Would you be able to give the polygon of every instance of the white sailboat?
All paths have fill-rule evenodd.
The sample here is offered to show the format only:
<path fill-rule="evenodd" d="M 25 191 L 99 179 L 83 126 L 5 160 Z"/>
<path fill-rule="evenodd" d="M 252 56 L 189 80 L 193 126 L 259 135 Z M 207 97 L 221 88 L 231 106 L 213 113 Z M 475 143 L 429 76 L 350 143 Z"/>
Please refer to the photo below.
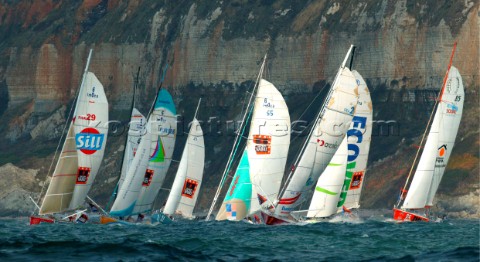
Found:
<path fill-rule="evenodd" d="M 196 117 L 200 103 L 200 100 L 191 125 L 187 140 L 177 172 L 170 192 L 163 210 L 163 213 L 168 216 L 175 215 L 180 215 L 184 218 L 193 219 L 193 211 L 198 198 L 198 193 L 200 189 L 203 177 L 205 157 L 205 148 L 203 134 L 200 124 Z"/>
<path fill-rule="evenodd" d="M 255 93 L 252 109 L 249 102 L 243 124 L 243 126 L 250 116 L 248 112 L 252 112 L 247 144 L 234 177 L 215 220 L 240 220 L 259 211 L 262 205 L 273 206 L 273 202 L 277 197 L 283 175 L 290 142 L 290 118 L 286 104 L 281 94 L 272 83 L 262 79 L 265 62 L 265 58 L 258 77 L 257 92 L 252 93 L 251 102 Z M 239 148 L 234 144 L 233 154 Z M 228 173 L 229 161 L 224 175 Z M 215 204 L 216 195 L 209 214 Z M 220 185 L 217 194 L 221 189 Z"/>
<path fill-rule="evenodd" d="M 435 112 L 425 145 L 408 191 L 406 189 L 415 162 L 415 160 L 406 183 L 401 192 L 399 200 L 397 204 L 394 208 L 394 219 L 398 221 L 429 221 L 428 214 L 428 210 L 433 204 L 433 200 L 450 157 L 461 120 L 465 95 L 461 76 L 457 68 L 451 66 L 456 46 L 455 43 L 443 85 L 432 114 Z M 402 197 L 407 193 L 405 198 Z M 423 143 L 425 133 L 422 140 Z"/>
<path fill-rule="evenodd" d="M 361 191 L 364 182 L 372 131 L 372 104 L 368 88 L 365 82 L 361 76 L 356 70 L 351 71 L 355 76 L 357 81 L 359 93 L 359 97 L 354 116 L 351 125 L 337 151 L 317 182 L 310 206 L 306 218 L 316 221 L 312 218 L 324 218 L 332 216 L 338 212 L 347 211 L 354 208 L 359 208 L 359 203 Z"/>
<path fill-rule="evenodd" d="M 297 220 L 291 217 L 291 213 L 298 205 L 306 200 L 306 196 L 310 193 L 314 185 L 325 168 L 332 158 L 343 138 L 353 117 L 358 99 L 358 87 L 354 76 L 346 66 L 347 61 L 354 46 L 351 46 L 336 76 L 329 93 L 322 108 L 314 121 L 314 125 L 298 156 L 286 182 L 279 199 L 276 203 L 274 213 L 266 211 L 264 215 L 267 224 L 273 224 L 282 223 L 286 220 Z"/>
<path fill-rule="evenodd" d="M 171 160 L 176 132 L 176 112 L 171 95 L 165 89 L 161 89 L 158 93 L 146 125 L 146 131 L 141 140 L 134 158 L 126 174 L 124 181 L 119 189 L 117 197 L 110 211 L 110 215 L 120 217 L 124 217 L 150 210 L 154 199 L 160 188 Z"/>
<path fill-rule="evenodd" d="M 39 208 L 38 215 L 50 215 L 80 208 L 84 203 L 88 193 L 94 181 L 103 158 L 107 136 L 108 128 L 108 104 L 104 90 L 102 85 L 93 73 L 88 71 L 92 50 L 90 51 L 79 91 L 72 119 L 58 160 L 47 191 Z M 41 222 L 53 222 L 53 220 L 32 216 L 30 222 L 32 224 L 37 224 Z"/>

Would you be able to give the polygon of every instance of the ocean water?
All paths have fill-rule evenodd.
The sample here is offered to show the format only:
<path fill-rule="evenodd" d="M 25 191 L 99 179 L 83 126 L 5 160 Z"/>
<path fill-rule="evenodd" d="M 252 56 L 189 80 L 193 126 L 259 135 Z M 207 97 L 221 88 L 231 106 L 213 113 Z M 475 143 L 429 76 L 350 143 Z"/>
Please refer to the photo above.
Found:
<path fill-rule="evenodd" d="M 335 222 L 324 222 L 315 224 L 274 226 L 254 225 L 243 222 L 189 221 L 179 221 L 170 225 L 139 225 L 55 224 L 28 225 L 28 218 L 0 219 L 0 261 L 240 261 L 393 261 L 479 261 L 479 231 L 480 225 L 478 220 L 446 220 L 440 223 L 396 223 L 386 217 L 381 216 L 352 220 L 336 219 Z"/>

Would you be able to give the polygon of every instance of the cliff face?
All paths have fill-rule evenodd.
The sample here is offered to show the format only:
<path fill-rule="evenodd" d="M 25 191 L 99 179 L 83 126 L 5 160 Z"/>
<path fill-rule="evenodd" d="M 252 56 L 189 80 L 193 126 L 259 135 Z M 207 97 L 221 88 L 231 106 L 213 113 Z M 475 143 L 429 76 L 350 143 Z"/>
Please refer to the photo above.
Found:
<path fill-rule="evenodd" d="M 353 67 L 366 79 L 372 94 L 376 122 L 362 207 L 390 207 L 395 200 L 397 190 L 403 183 L 415 153 L 413 145 L 418 144 L 447 66 L 453 42 L 458 41 L 454 64 L 461 72 L 466 90 L 466 105 L 456 145 L 440 191 L 446 199 L 473 194 L 478 202 L 479 145 L 478 132 L 479 96 L 479 3 L 472 1 L 363 1 L 258 1 L 237 0 L 217 2 L 213 1 L 128 1 L 88 0 L 75 2 L 45 0 L 41 1 L 0 1 L 0 57 L 0 156 L 0 164 L 11 162 L 20 167 L 39 169 L 39 179 L 45 176 L 81 78 L 89 48 L 94 49 L 90 70 L 95 73 L 105 87 L 109 101 L 112 119 L 126 121 L 132 97 L 133 74 L 141 67 L 139 95 L 136 99 L 143 111 L 147 111 L 160 80 L 163 68 L 169 64 L 164 85 L 173 94 L 179 113 L 190 122 L 198 97 L 204 98 L 200 116 L 209 131 L 206 137 L 207 165 L 200 209 L 207 208 L 223 169 L 233 138 L 225 133 L 217 134 L 217 121 L 239 118 L 241 102 L 257 75 L 263 55 L 268 55 L 266 78 L 277 86 L 287 99 L 293 120 L 298 118 L 317 93 L 326 90 L 351 43 L 358 47 Z M 113 188 L 118 171 L 123 138 L 118 130 L 109 137 L 105 163 L 91 194 L 104 201 Z M 186 136 L 179 136 L 174 157 L 180 158 Z M 309 121 L 318 108 L 310 108 L 304 118 Z M 177 167 L 174 163 L 170 171 L 167 188 Z M 387 129 L 382 121 L 395 123 Z M 297 148 L 301 138 L 291 148 Z M 318 98 L 314 105 L 322 105 Z"/>

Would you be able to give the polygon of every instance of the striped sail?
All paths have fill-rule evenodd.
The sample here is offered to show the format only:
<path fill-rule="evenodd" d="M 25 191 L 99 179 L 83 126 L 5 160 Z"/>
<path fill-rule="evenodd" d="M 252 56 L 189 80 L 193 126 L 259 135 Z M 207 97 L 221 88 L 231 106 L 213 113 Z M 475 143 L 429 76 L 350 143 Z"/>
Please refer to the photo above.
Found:
<path fill-rule="evenodd" d="M 372 115 L 373 111 L 371 97 L 366 83 L 362 77 L 357 71 L 353 70 L 352 72 L 357 80 L 359 97 L 354 116 L 350 128 L 347 132 L 348 146 L 348 158 L 344 184 L 342 190 L 338 204 L 338 212 L 344 211 L 342 206 L 344 206 L 348 209 L 359 208 L 359 204 L 361 192 L 364 183 L 370 146 L 372 130 Z"/>
<path fill-rule="evenodd" d="M 157 99 L 147 127 L 151 129 L 150 156 L 147 169 L 144 172 L 144 177 L 135 207 L 133 211 L 134 214 L 147 212 L 151 210 L 154 201 L 159 191 L 162 186 L 169 167 L 170 165 L 175 143 L 177 125 L 176 110 L 173 100 L 169 92 L 165 89 L 161 89 Z"/>
<path fill-rule="evenodd" d="M 337 213 L 337 204 L 340 197 L 341 190 L 344 183 L 346 168 L 348 151 L 347 144 L 347 138 L 345 137 L 341 143 L 331 161 L 327 166 L 319 178 L 316 184 L 314 193 L 307 213 L 307 217 L 327 217 Z"/>
<path fill-rule="evenodd" d="M 146 118 L 135 108 L 133 108 L 130 121 L 126 145 L 124 153 L 124 157 L 121 171 L 121 175 L 118 184 L 118 188 L 120 188 L 124 181 L 128 170 L 131 165 L 140 143 L 141 137 L 145 134 L 145 130 Z"/>
<path fill-rule="evenodd" d="M 293 209 L 301 203 L 306 200 L 306 197 L 316 183 L 319 177 L 333 157 L 347 130 L 352 119 L 358 99 L 358 88 L 354 76 L 347 67 L 341 67 L 335 79 L 330 93 L 325 102 L 318 119 L 314 126 L 305 149 L 293 171 L 292 177 L 278 203 L 275 210 L 275 216 L 284 217 L 288 216 Z"/>
<path fill-rule="evenodd" d="M 455 140 L 462 115 L 464 99 L 464 90 L 461 76 L 458 70 L 453 66 L 451 66 L 442 98 L 438 105 L 420 160 L 404 202 L 401 208 L 414 209 L 418 209 L 433 205 L 433 200 L 444 172 L 454 145 Z"/>
<path fill-rule="evenodd" d="M 73 124 L 71 124 L 68 131 L 65 141 L 49 185 L 46 194 L 40 207 L 39 214 L 41 215 L 62 212 L 68 209 L 72 196 L 74 190 L 77 173 L 78 162 Z"/>
<path fill-rule="evenodd" d="M 175 213 L 180 214 L 184 217 L 189 218 L 193 218 L 193 210 L 197 201 L 202 181 L 204 171 L 205 151 L 203 133 L 200 124 L 196 118 L 193 119 L 189 133 L 179 166 L 163 212 L 165 214 L 170 215 Z"/>

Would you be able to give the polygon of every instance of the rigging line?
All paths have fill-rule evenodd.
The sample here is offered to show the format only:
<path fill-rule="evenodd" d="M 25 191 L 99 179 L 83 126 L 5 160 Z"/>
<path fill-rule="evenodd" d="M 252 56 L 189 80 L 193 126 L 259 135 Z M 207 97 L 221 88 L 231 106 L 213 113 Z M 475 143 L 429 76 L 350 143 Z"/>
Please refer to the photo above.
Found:
<path fill-rule="evenodd" d="M 457 42 L 454 42 L 453 48 L 450 59 L 448 67 L 445 75 L 444 78 L 441 90 L 438 96 L 438 98 L 435 102 L 433 109 L 431 113 L 425 129 L 421 140 L 420 145 L 416 153 L 415 157 L 408 174 L 407 179 L 403 188 L 402 189 L 401 194 L 404 194 L 403 193 L 406 188 L 412 174 L 414 167 L 415 166 L 424 141 L 428 130 L 430 129 L 431 122 L 438 106 L 438 104 L 441 100 L 445 87 L 453 60 L 454 55 L 456 48 Z M 402 200 L 401 196 L 398 201 L 396 206 L 399 206 Z"/>
<path fill-rule="evenodd" d="M 227 174 L 230 170 L 232 163 L 232 157 L 235 156 L 239 146 L 240 141 L 239 140 L 239 136 L 242 136 L 245 131 L 247 125 L 245 124 L 250 118 L 251 114 L 253 110 L 252 102 L 256 89 L 257 89 L 261 79 L 265 65 L 267 54 L 265 54 L 258 76 L 257 76 L 255 84 L 247 106 L 247 110 L 244 115 L 240 127 L 241 131 L 237 135 L 234 142 L 233 147 L 228 159 L 226 168 L 225 169 L 220 182 L 209 210 L 207 214 L 206 221 L 208 221 L 221 191 L 225 182 Z"/>
<path fill-rule="evenodd" d="M 113 192 L 107 203 L 105 207 L 106 211 L 110 207 L 111 203 L 115 200 L 119 189 L 119 185 L 121 177 L 122 167 L 123 169 L 123 164 L 125 160 L 125 156 L 127 151 L 128 141 L 129 136 L 128 132 L 130 128 L 130 124 L 128 129 L 124 144 L 124 152 L 120 165 L 120 172 L 119 170 L 120 175 Z M 133 92 L 130 114 L 130 119 L 131 121 L 131 116 L 135 107 L 135 102 L 136 90 L 138 86 L 139 80 L 140 67 L 139 65 L 137 72 L 136 77 L 134 81 Z"/>
<path fill-rule="evenodd" d="M 303 155 L 309 143 L 311 135 L 313 134 L 315 127 L 323 117 L 327 106 L 327 103 L 330 99 L 333 93 L 333 89 L 337 81 L 339 76 L 341 75 L 342 71 L 345 67 L 346 62 L 351 53 L 351 52 L 355 45 L 351 45 L 340 67 L 337 72 L 331 87 L 327 96 L 324 101 L 319 113 L 317 114 L 314 122 L 312 127 L 301 148 L 300 152 L 297 156 L 293 164 L 293 169 L 290 169 L 289 174 L 285 182 L 278 195 L 278 199 L 281 199 L 287 188 L 299 163 L 302 155 Z M 274 207 L 276 208 L 279 202 L 278 200 Z M 302 201 L 301 203 L 305 200 Z"/>
<path fill-rule="evenodd" d="M 62 140 L 64 135 L 67 137 L 67 134 L 65 134 L 66 127 L 70 127 L 73 123 L 71 121 L 76 112 L 76 109 L 78 101 L 78 96 L 84 84 L 84 83 L 90 62 L 93 51 L 93 49 L 90 49 L 83 75 L 81 84 L 79 90 L 78 88 L 75 94 L 74 104 L 70 109 L 67 120 L 62 131 L 62 134 L 56 148 L 53 159 L 52 160 L 47 173 L 47 179 L 49 175 L 56 157 Z M 37 202 L 40 202 L 43 192 L 47 183 L 43 183 L 41 190 L 39 194 Z M 36 209 L 35 208 L 32 214 L 33 215 L 34 214 Z M 74 110 L 73 114 L 72 115 L 72 110 Z M 53 175 L 52 173 L 52 177 L 53 179 Z"/>

